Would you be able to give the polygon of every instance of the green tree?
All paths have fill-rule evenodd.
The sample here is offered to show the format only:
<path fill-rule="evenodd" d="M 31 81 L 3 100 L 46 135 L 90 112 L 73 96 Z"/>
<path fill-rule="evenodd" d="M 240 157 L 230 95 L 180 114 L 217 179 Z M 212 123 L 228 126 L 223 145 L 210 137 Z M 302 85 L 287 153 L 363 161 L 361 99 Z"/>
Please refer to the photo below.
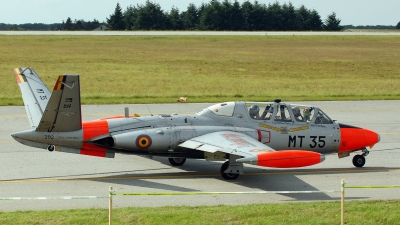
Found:
<path fill-rule="evenodd" d="M 109 30 L 126 30 L 125 23 L 121 7 L 120 6 L 118 2 L 117 4 L 114 13 L 115 14 L 110 15 L 110 17 L 106 19 L 107 21 L 107 25 L 106 25 Z"/>
<path fill-rule="evenodd" d="M 275 2 L 275 3 L 271 5 L 271 4 L 268 5 L 267 12 L 269 16 L 269 24 L 268 29 L 271 30 L 279 30 L 281 31 L 285 29 L 284 27 L 285 19 L 283 13 L 282 6 L 277 2 Z"/>
<path fill-rule="evenodd" d="M 70 17 L 68 17 L 63 27 L 63 30 L 68 30 L 66 31 L 70 30 L 73 30 L 73 26 L 72 21 Z"/>
<path fill-rule="evenodd" d="M 290 31 L 299 30 L 296 23 L 296 10 L 294 6 L 293 6 L 291 2 L 288 3 L 290 4 L 286 4 L 286 3 L 282 5 L 282 9 L 283 25 L 283 30 Z"/>
<path fill-rule="evenodd" d="M 243 18 L 244 18 L 243 23 L 243 30 L 247 30 L 247 31 L 255 29 L 254 28 L 255 20 L 253 17 L 253 5 L 251 2 L 247 1 L 246 1 L 242 3 L 241 9 Z"/>
<path fill-rule="evenodd" d="M 232 23 L 232 15 L 231 17 L 232 6 L 229 0 L 224 0 L 221 5 L 221 9 L 219 13 L 220 19 L 220 30 L 232 30 L 231 21 Z"/>
<path fill-rule="evenodd" d="M 173 30 L 181 30 L 183 29 L 183 25 L 182 16 L 179 12 L 179 9 L 172 7 L 171 11 L 169 12 L 167 16 L 168 18 L 168 29 Z"/>
<path fill-rule="evenodd" d="M 137 14 L 137 18 L 135 24 L 135 29 L 140 30 L 165 30 L 168 19 L 166 13 L 165 15 L 159 4 L 151 2 L 152 1 L 147 0 L 145 4 L 146 5 L 138 5 Z"/>
<path fill-rule="evenodd" d="M 198 26 L 199 20 L 198 11 L 196 7 L 193 3 L 190 3 L 187 8 L 186 12 L 184 12 L 182 13 L 182 17 L 183 25 L 185 30 L 193 30 Z"/>
<path fill-rule="evenodd" d="M 138 8 L 135 8 L 137 7 L 130 5 L 132 6 L 128 6 L 124 13 L 123 12 L 125 26 L 127 30 L 137 30 L 135 26 L 137 26 Z"/>
<path fill-rule="evenodd" d="M 221 28 L 221 14 L 222 8 L 221 3 L 217 0 L 211 0 L 209 4 L 206 4 L 200 15 L 199 29 L 202 30 L 220 30 Z"/>
<path fill-rule="evenodd" d="M 396 29 L 400 29 L 400 21 L 399 21 L 396 26 Z"/>
<path fill-rule="evenodd" d="M 267 28 L 269 24 L 269 19 L 267 13 L 267 6 L 264 4 L 259 4 L 256 0 L 253 5 L 252 21 L 254 21 L 253 23 L 252 30 L 267 30 Z"/>
<path fill-rule="evenodd" d="M 236 0 L 235 0 L 232 6 L 231 11 L 230 19 L 231 23 L 231 29 L 234 30 L 242 30 L 244 25 L 243 24 L 244 18 L 242 10 L 240 5 L 238 1 Z"/>
<path fill-rule="evenodd" d="M 83 25 L 84 21 L 82 20 L 77 20 L 79 21 L 75 20 L 75 23 L 74 30 L 83 30 Z"/>
<path fill-rule="evenodd" d="M 101 25 L 99 21 L 95 19 L 92 21 L 84 22 L 84 29 L 87 30 L 93 30 L 97 28 Z"/>
<path fill-rule="evenodd" d="M 317 11 L 313 10 L 312 9 L 309 20 L 306 21 L 306 27 L 309 27 L 309 30 L 317 31 L 322 30 L 323 26 L 323 24 L 320 16 Z"/>
<path fill-rule="evenodd" d="M 309 26 L 308 21 L 309 21 L 311 12 L 303 5 L 301 5 L 296 11 L 296 26 L 297 30 L 311 30 Z"/>
<path fill-rule="evenodd" d="M 339 18 L 336 18 L 336 14 L 334 11 L 332 14 L 328 15 L 328 16 L 323 25 L 323 29 L 327 31 L 338 31 L 342 29 L 344 27 L 339 25 L 341 21 Z"/>

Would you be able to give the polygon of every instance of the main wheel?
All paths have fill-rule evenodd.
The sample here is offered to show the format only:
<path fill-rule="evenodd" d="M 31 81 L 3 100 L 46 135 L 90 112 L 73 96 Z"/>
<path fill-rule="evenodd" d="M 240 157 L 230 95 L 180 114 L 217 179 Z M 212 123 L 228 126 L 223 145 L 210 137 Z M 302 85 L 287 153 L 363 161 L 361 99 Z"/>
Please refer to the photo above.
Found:
<path fill-rule="evenodd" d="M 171 165 L 176 166 L 181 166 L 186 162 L 186 158 L 168 158 L 169 161 Z"/>
<path fill-rule="evenodd" d="M 357 167 L 363 167 L 366 161 L 364 156 L 360 155 L 355 155 L 353 158 L 353 165 Z"/>
<path fill-rule="evenodd" d="M 229 167 L 229 161 L 226 161 L 226 162 L 222 164 L 220 171 L 222 176 L 225 180 L 234 180 L 238 178 L 239 174 L 231 173 L 227 173 L 223 172 Z"/>

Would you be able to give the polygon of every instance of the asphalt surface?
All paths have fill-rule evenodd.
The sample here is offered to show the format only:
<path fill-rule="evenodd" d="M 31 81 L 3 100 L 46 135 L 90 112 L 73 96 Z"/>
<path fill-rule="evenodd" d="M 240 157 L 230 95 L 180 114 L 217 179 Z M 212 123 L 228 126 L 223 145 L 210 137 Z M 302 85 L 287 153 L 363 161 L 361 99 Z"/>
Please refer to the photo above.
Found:
<path fill-rule="evenodd" d="M 107 196 L 110 185 L 118 193 L 147 192 L 194 191 L 313 191 L 340 190 L 341 179 L 346 179 L 348 186 L 363 185 L 400 185 L 400 165 L 399 161 L 400 151 L 400 101 L 349 101 L 347 102 L 319 102 L 303 103 L 318 106 L 333 119 L 339 122 L 367 128 L 378 132 L 381 136 L 381 140 L 371 151 L 363 168 L 355 168 L 351 163 L 353 155 L 339 160 L 337 155 L 328 155 L 323 163 L 308 168 L 283 170 L 257 167 L 245 165 L 245 173 L 236 180 L 230 181 L 223 180 L 219 173 L 221 163 L 189 159 L 184 166 L 178 168 L 170 166 L 167 159 L 159 158 L 150 159 L 137 156 L 117 154 L 115 159 L 101 158 L 43 150 L 25 146 L 13 140 L 10 134 L 18 131 L 30 129 L 24 107 L 0 107 L 0 197 L 77 196 Z M 193 196 L 158 196 L 114 197 L 114 207 L 197 205 L 230 205 L 256 203 L 340 200 L 340 192 L 332 193 L 296 194 L 252 194 Z M 124 115 L 124 107 L 129 106 L 131 114 L 138 113 L 142 115 L 172 113 L 194 113 L 212 104 L 196 104 L 182 103 L 178 104 L 123 105 L 102 105 L 82 106 L 83 120 L 91 120 L 114 115 Z M 80 199 L 76 200 L 1 200 L 0 211 L 65 209 L 80 208 L 108 208 L 108 199 Z M 400 199 L 399 189 L 346 189 L 346 200 L 393 199 Z"/>

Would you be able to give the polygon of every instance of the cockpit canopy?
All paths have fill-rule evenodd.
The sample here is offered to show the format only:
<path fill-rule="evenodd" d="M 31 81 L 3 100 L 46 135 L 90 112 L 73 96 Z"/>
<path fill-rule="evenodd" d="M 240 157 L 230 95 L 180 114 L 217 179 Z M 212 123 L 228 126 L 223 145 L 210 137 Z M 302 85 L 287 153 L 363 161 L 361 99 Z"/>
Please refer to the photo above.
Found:
<path fill-rule="evenodd" d="M 253 120 L 268 120 L 275 123 L 300 123 L 323 124 L 332 124 L 333 122 L 322 110 L 317 107 L 296 104 L 292 104 L 277 102 L 227 102 L 213 105 L 205 109 L 198 113 L 200 115 L 211 112 L 213 116 L 229 117 L 233 117 L 236 113 L 238 117 L 249 118 Z M 248 115 L 241 115 L 246 114 Z"/>
<path fill-rule="evenodd" d="M 282 103 L 272 102 L 274 103 L 252 102 L 246 102 L 245 104 L 248 110 L 249 117 L 254 120 L 270 120 L 274 122 L 283 123 L 290 123 L 294 122 L 299 123 L 330 124 L 334 123 L 322 110 L 317 107 L 303 105 Z M 259 108 L 259 111 L 256 110 Z"/>
<path fill-rule="evenodd" d="M 232 117 L 234 113 L 235 109 L 235 102 L 227 102 L 225 103 L 221 103 L 213 105 L 207 108 L 211 111 L 211 112 L 215 114 L 215 115 L 222 116 Z"/>

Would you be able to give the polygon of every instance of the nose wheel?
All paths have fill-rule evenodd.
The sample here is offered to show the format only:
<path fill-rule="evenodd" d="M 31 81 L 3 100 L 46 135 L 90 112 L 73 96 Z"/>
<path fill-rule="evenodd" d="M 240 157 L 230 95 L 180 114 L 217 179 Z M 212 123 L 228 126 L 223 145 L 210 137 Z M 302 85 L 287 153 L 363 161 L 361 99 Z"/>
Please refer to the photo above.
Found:
<path fill-rule="evenodd" d="M 362 150 L 363 154 L 361 155 L 355 155 L 353 158 L 353 165 L 357 167 L 362 167 L 364 166 L 366 161 L 365 157 L 369 154 L 369 151 L 365 148 L 363 149 Z"/>
<path fill-rule="evenodd" d="M 354 166 L 357 167 L 363 167 L 366 161 L 365 157 L 362 155 L 356 155 L 353 157 L 353 161 L 352 161 Z"/>

